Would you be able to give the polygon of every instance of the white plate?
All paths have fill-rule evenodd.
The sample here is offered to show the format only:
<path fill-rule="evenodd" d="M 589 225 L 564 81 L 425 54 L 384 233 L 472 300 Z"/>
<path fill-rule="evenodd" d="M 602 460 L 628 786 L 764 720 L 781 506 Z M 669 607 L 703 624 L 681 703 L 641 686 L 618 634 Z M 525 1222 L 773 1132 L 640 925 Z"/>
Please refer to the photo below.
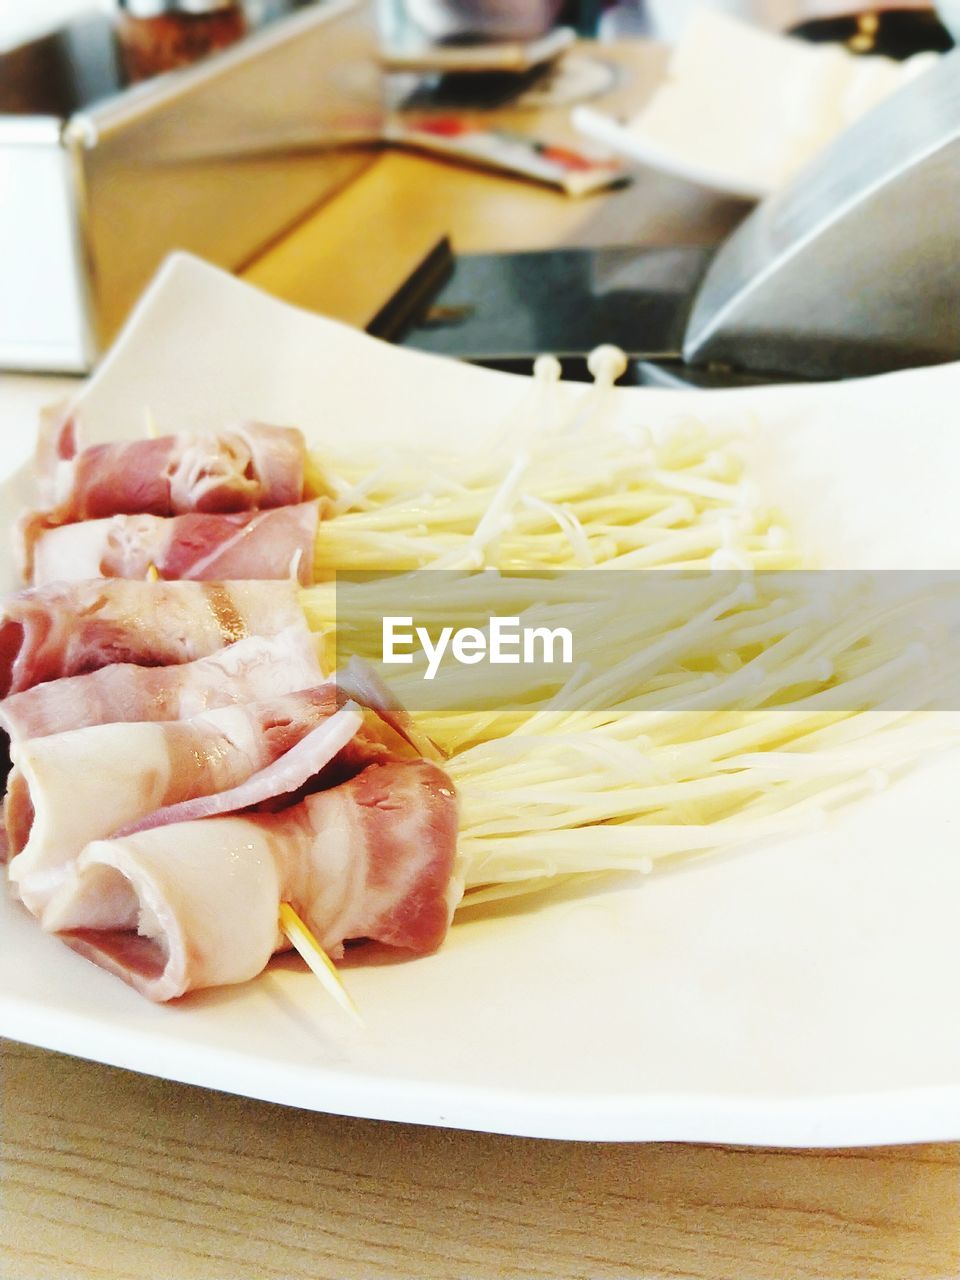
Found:
<path fill-rule="evenodd" d="M 960 882 L 955 758 L 920 771 L 836 817 L 819 833 L 635 883 L 623 879 L 594 893 L 458 923 L 440 954 L 413 962 L 350 970 L 346 977 L 366 1017 L 367 1030 L 352 1028 L 297 966 L 280 966 L 246 987 L 201 994 L 175 1007 L 155 1007 L 51 939 L 10 902 L 0 906 L 0 1031 L 10 1037 L 177 1080 L 317 1110 L 557 1138 L 702 1140 L 752 1144 L 831 1145 L 960 1138 L 960 1023 L 955 1010 Z M 206 427 L 237 415 L 300 423 L 313 440 L 438 441 L 481 449 L 526 389 L 523 380 L 385 346 L 337 324 L 295 311 L 187 257 L 170 261 L 126 333 L 83 397 L 87 423 L 98 438 L 136 433 L 146 404 L 162 426 Z M 786 504 L 812 547 L 832 566 L 953 567 L 960 556 L 960 509 L 954 498 L 960 443 L 952 408 L 960 392 L 960 367 L 952 366 L 859 383 L 725 393 L 616 391 L 616 412 L 656 424 L 691 411 L 708 420 L 741 421 L 762 482 Z M 8 514 L 24 497 L 17 479 L 0 494 Z"/>
<path fill-rule="evenodd" d="M 576 129 L 586 137 L 636 162 L 725 196 L 751 202 L 762 200 L 774 189 L 774 184 L 761 172 L 733 168 L 724 164 L 723 147 L 714 150 L 714 161 L 643 131 L 643 118 L 629 121 L 617 119 L 594 107 L 580 106 L 573 109 L 571 118 Z"/>
<path fill-rule="evenodd" d="M 856 57 L 838 45 L 815 45 L 775 33 L 711 8 L 698 8 L 690 19 L 671 58 L 667 78 L 633 120 L 620 121 L 595 108 L 577 107 L 572 121 L 583 134 L 639 162 L 728 196 L 757 201 L 784 185 L 845 128 L 935 61 L 937 54 L 921 54 L 902 64 L 880 56 Z"/>

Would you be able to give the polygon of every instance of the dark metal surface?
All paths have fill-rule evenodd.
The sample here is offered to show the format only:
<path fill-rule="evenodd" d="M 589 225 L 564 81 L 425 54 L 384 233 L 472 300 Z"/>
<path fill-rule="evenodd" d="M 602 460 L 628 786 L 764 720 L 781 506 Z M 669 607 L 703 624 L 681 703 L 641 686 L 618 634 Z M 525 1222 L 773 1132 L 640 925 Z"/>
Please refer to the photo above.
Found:
<path fill-rule="evenodd" d="M 449 237 L 443 236 L 431 249 L 424 259 L 418 264 L 396 292 L 384 304 L 367 326 L 367 331 L 373 336 L 392 342 L 401 340 L 405 333 L 435 305 L 435 298 L 454 271 L 454 258 Z"/>
<path fill-rule="evenodd" d="M 676 357 L 679 353 L 692 296 L 706 268 L 712 250 L 688 247 L 644 250 L 631 247 L 457 257 L 449 281 L 412 316 L 401 342 L 420 349 L 487 362 L 505 359 L 532 358 L 544 351 L 562 355 L 579 355 L 604 342 L 615 343 L 632 355 Z"/>
<path fill-rule="evenodd" d="M 884 56 L 902 60 L 924 51 L 944 52 L 953 48 L 954 42 L 947 29 L 932 10 L 896 9 L 877 12 L 872 23 L 864 23 L 861 16 L 854 13 L 831 18 L 822 18 L 801 22 L 790 33 L 813 43 L 837 43 L 857 54 Z"/>

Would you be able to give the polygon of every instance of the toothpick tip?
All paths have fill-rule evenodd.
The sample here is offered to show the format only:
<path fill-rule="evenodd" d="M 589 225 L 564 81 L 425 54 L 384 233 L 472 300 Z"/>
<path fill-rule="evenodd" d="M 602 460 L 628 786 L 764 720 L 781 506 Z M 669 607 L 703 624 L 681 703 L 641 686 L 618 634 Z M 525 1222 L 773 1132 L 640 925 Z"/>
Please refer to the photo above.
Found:
<path fill-rule="evenodd" d="M 289 903 L 283 902 L 280 906 L 279 919 L 280 929 L 327 992 L 344 1012 L 361 1027 L 365 1025 L 358 1008 L 343 983 L 339 973 L 329 956 L 304 921 Z"/>

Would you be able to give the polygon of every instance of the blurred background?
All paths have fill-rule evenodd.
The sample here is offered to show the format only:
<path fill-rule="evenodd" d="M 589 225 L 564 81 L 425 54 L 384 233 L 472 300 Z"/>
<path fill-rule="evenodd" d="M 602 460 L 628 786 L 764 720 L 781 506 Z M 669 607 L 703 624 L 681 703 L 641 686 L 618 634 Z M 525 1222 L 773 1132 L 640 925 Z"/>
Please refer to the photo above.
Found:
<path fill-rule="evenodd" d="M 528 361 L 537 346 L 581 357 L 595 338 L 612 337 L 633 354 L 677 360 L 690 355 L 691 324 L 700 314 L 731 316 L 731 300 L 752 300 L 740 328 L 763 338 L 703 348 L 698 362 L 768 375 L 836 376 L 960 355 L 953 265 L 960 257 L 946 209 L 955 209 L 960 97 L 948 66 L 960 1 L 861 3 L 853 0 L 192 0 L 7 0 L 0 19 L 0 368 L 83 373 L 94 367 L 166 255 L 181 248 L 244 276 L 288 300 L 345 319 L 383 337 L 466 358 Z M 797 356 L 767 339 L 785 326 L 803 348 Z M 775 281 L 775 308 L 766 296 L 754 283 Z M 790 266 L 801 243 L 803 270 Z"/>
<path fill-rule="evenodd" d="M 438 36 L 468 29 L 492 35 L 528 34 L 555 21 L 572 21 L 582 32 L 609 37 L 630 34 L 675 41 L 693 6 L 693 0 L 629 0 L 622 3 L 587 0 L 569 4 L 561 0 L 406 0 L 380 0 L 381 21 L 387 27 L 405 12 L 430 33 Z M 875 13 L 883 10 L 929 12 L 933 6 L 921 4 L 858 5 L 849 0 L 714 0 L 712 7 L 782 30 L 804 20 Z M 97 7 L 107 10 L 112 7 L 110 0 L 7 0 L 0 8 L 0 47 L 9 46 L 26 37 L 51 28 L 70 17 Z M 956 31 L 960 18 L 960 0 L 944 0 L 937 6 L 942 20 Z"/>

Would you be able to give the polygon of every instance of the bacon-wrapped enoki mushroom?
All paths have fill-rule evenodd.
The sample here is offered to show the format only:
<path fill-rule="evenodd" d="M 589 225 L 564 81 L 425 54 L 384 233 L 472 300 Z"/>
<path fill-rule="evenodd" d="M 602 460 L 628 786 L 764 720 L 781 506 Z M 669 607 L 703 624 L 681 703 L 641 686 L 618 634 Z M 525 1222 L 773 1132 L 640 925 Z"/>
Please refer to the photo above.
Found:
<path fill-rule="evenodd" d="M 323 679 L 313 638 L 301 624 L 271 637 L 252 636 L 192 662 L 166 667 L 144 667 L 129 663 L 116 663 L 87 674 L 52 680 L 0 701 L 0 725 L 14 743 L 93 725 L 122 722 L 182 720 L 231 704 L 260 701 L 321 684 Z"/>
<path fill-rule="evenodd" d="M 262 511 L 227 514 L 190 513 L 172 517 L 145 515 L 123 515 L 60 526 L 43 532 L 33 548 L 32 581 L 36 585 L 96 578 L 145 579 L 152 567 L 163 580 L 285 579 L 295 565 L 301 583 L 306 585 L 313 581 L 313 559 L 321 502 L 316 501 Z"/>
<path fill-rule="evenodd" d="M 114 442 L 78 449 L 76 425 L 70 417 L 48 417 L 42 425 L 36 457 L 38 487 L 46 510 L 28 512 L 19 524 L 22 563 L 29 565 L 33 543 L 44 529 L 72 522 L 125 514 L 177 515 L 188 512 L 236 512 L 298 504 L 303 498 L 307 447 L 299 430 L 251 423 L 204 435 L 177 434 L 150 439 Z"/>
<path fill-rule="evenodd" d="M 224 646 L 252 635 L 272 636 L 292 626 L 306 626 L 294 583 L 236 581 L 211 583 L 110 580 L 95 580 L 26 589 L 9 597 L 0 611 L 0 694 L 17 693 L 48 680 L 90 672 L 117 662 L 156 667 L 182 663 L 215 653 Z"/>
<path fill-rule="evenodd" d="M 339 957 L 345 940 L 370 939 L 416 954 L 430 953 L 442 943 L 461 889 L 454 875 L 457 832 L 457 798 L 447 775 L 428 761 L 372 763 L 353 778 L 275 814 L 217 818 L 175 825 L 89 844 L 44 914 L 44 927 L 60 934 L 71 947 L 113 972 L 154 1001 L 170 1000 L 198 988 L 244 982 L 260 973 L 273 953 L 288 946 L 278 927 L 281 903 L 290 903 L 328 953 Z"/>
<path fill-rule="evenodd" d="M 269 701 L 221 708 L 186 721 L 99 725 L 14 744 L 5 810 L 10 880 L 28 909 L 39 915 L 84 846 L 169 806 L 232 790 L 278 760 L 289 761 L 291 750 L 310 737 L 305 776 L 316 774 L 348 744 L 363 724 L 362 712 L 351 703 L 339 709 L 336 686 L 329 684 Z M 302 785 L 303 777 L 290 777 L 289 769 L 274 778 L 273 798 Z M 236 806 L 272 797 L 262 794 Z"/>

